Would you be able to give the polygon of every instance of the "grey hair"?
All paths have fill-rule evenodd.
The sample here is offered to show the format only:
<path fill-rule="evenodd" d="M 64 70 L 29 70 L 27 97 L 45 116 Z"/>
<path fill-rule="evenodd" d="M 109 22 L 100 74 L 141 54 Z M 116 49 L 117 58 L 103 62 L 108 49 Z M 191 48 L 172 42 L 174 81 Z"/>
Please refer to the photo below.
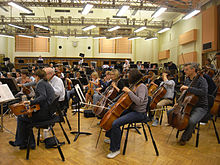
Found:
<path fill-rule="evenodd" d="M 189 63 L 184 64 L 184 67 L 189 66 L 190 66 L 191 69 L 195 68 L 195 72 L 196 71 L 199 69 L 199 65 L 200 64 L 191 62 Z"/>

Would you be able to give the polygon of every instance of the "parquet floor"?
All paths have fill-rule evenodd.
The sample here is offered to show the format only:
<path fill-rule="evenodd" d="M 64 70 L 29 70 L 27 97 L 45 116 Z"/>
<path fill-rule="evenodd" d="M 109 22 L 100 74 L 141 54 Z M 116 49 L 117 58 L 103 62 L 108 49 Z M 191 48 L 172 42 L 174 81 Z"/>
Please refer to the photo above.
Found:
<path fill-rule="evenodd" d="M 84 118 L 82 113 L 81 116 L 81 130 L 89 132 L 93 134 L 89 136 L 84 135 L 80 135 L 79 139 L 73 143 L 74 135 L 70 134 L 67 124 L 63 124 L 66 131 L 72 143 L 61 146 L 65 157 L 65 162 L 62 162 L 57 149 L 45 149 L 44 144 L 40 144 L 40 146 L 30 152 L 30 160 L 25 160 L 26 150 L 19 150 L 18 147 L 13 147 L 8 144 L 8 140 L 14 140 L 14 136 L 6 132 L 0 132 L 0 165 L 24 165 L 29 164 L 33 165 L 66 164 L 74 164 L 99 165 L 126 164 L 135 165 L 139 164 L 148 165 L 152 164 L 155 165 L 188 165 L 192 164 L 205 165 L 209 164 L 210 165 L 220 164 L 220 143 L 218 145 L 212 124 L 201 125 L 199 147 L 195 148 L 195 134 L 192 138 L 185 146 L 179 146 L 175 137 L 176 131 L 175 129 L 167 143 L 167 140 L 172 128 L 165 126 L 165 117 L 162 126 L 155 127 L 151 127 L 160 154 L 157 158 L 150 138 L 149 132 L 147 131 L 149 141 L 145 141 L 142 129 L 141 130 L 142 135 L 137 134 L 134 130 L 130 131 L 128 141 L 126 155 L 121 154 L 114 159 L 107 159 L 106 155 L 109 151 L 109 145 L 104 143 L 104 132 L 102 133 L 99 144 L 96 149 L 95 146 L 99 131 L 99 127 L 97 124 L 98 120 L 94 118 Z M 6 116 L 4 119 L 6 128 L 15 133 L 16 127 L 16 119 L 12 117 Z M 77 130 L 77 115 L 72 116 L 70 110 L 68 113 L 73 130 Z M 54 126 L 57 137 L 61 141 L 65 141 L 65 139 L 58 124 Z M 217 128 L 220 134 L 220 121 L 218 118 L 217 124 Z M 121 153 L 123 147 L 125 136 L 125 132 L 122 139 Z M 35 128 L 35 130 L 35 136 L 37 133 Z"/>

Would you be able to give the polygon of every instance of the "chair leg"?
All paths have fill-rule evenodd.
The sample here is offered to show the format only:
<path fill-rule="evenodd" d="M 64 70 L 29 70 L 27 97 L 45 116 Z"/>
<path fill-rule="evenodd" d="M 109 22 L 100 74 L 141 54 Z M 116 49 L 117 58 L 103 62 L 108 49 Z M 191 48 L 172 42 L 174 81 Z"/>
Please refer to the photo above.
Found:
<path fill-rule="evenodd" d="M 70 141 L 61 123 L 60 121 L 59 124 L 61 128 L 66 139 L 68 143 L 69 145 L 70 143 Z"/>
<path fill-rule="evenodd" d="M 68 126 L 71 132 L 72 129 L 68 119 L 66 113 L 64 114 L 66 115 L 64 115 L 67 122 Z"/>
<path fill-rule="evenodd" d="M 178 138 L 179 134 L 180 131 L 178 130 L 177 129 L 176 138 Z"/>
<path fill-rule="evenodd" d="M 160 124 L 161 125 L 162 124 L 163 114 L 164 108 L 163 108 L 161 113 Z"/>
<path fill-rule="evenodd" d="M 219 145 L 220 143 L 220 139 L 219 138 L 218 131 L 217 131 L 214 119 L 210 119 L 212 120 L 215 132 L 218 143 Z"/>
<path fill-rule="evenodd" d="M 130 124 L 128 124 L 127 132 L 125 142 L 124 144 L 123 155 L 125 155 L 127 144 L 129 131 L 130 128 Z"/>
<path fill-rule="evenodd" d="M 151 137 L 152 141 L 156 154 L 156 156 L 159 156 L 159 153 L 155 142 L 151 131 L 150 127 L 148 123 L 146 123 L 147 126 Z"/>
<path fill-rule="evenodd" d="M 121 138 L 122 138 L 124 130 L 124 126 L 123 124 L 121 134 Z"/>
<path fill-rule="evenodd" d="M 29 128 L 29 129 L 28 133 L 29 131 L 28 138 L 27 149 L 26 156 L 26 160 L 29 160 L 30 148 L 30 140 L 32 131 L 30 130 L 33 128 Z"/>
<path fill-rule="evenodd" d="M 200 122 L 198 122 L 197 134 L 196 139 L 196 147 L 198 147 L 199 141 L 199 136 L 200 126 Z"/>
<path fill-rule="evenodd" d="M 37 146 L 39 146 L 40 136 L 40 128 L 38 128 L 38 132 L 37 141 Z"/>
<path fill-rule="evenodd" d="M 55 133 L 51 125 L 50 128 L 52 132 L 53 136 L 55 139 L 57 146 L 59 152 L 63 162 L 64 160 L 65 162 L 65 159 L 62 151 L 59 143 L 58 142 L 57 137 L 56 139 Z"/>
<path fill-rule="evenodd" d="M 140 124 L 142 124 L 143 132 L 144 132 L 145 140 L 148 141 L 147 135 L 145 129 L 143 122 Z"/>

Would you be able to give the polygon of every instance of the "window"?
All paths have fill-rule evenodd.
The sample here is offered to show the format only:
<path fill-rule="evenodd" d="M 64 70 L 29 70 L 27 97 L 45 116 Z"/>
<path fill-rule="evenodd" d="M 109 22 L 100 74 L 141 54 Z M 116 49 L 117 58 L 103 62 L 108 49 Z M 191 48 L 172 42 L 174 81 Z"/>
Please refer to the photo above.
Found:
<path fill-rule="evenodd" d="M 28 38 L 17 36 L 16 35 L 15 44 L 15 51 L 18 52 L 49 52 L 49 39 L 47 38 Z"/>

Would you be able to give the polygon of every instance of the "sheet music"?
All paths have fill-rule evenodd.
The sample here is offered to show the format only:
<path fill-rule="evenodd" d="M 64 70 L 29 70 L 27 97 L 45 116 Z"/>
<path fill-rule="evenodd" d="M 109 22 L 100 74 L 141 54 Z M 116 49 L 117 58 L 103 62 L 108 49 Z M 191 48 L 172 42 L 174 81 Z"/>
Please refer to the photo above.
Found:
<path fill-rule="evenodd" d="M 15 99 L 7 84 L 2 84 L 4 85 L 0 85 L 0 103 L 3 102 L 5 102 Z"/>

